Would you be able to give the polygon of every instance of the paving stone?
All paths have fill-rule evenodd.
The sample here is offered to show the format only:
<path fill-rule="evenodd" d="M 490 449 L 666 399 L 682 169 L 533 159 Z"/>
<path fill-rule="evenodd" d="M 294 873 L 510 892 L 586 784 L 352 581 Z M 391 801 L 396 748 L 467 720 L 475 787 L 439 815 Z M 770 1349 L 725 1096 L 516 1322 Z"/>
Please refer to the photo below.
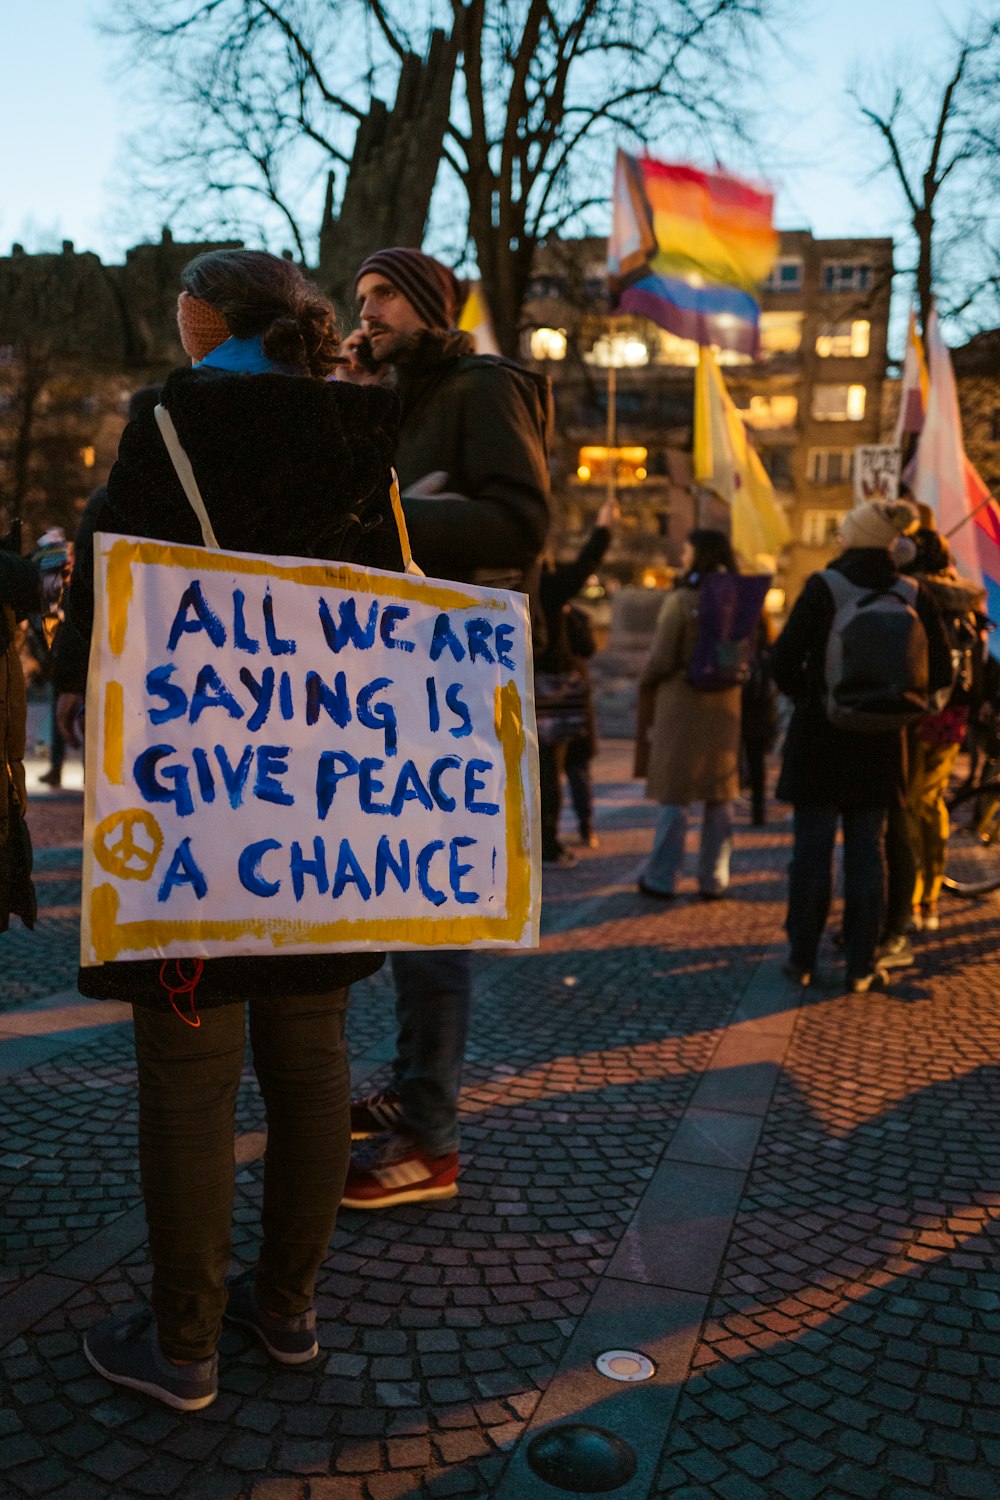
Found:
<path fill-rule="evenodd" d="M 829 1500 L 979 1494 L 1000 1467 L 1000 1248 L 991 1218 L 1000 1190 L 1000 1105 L 993 1096 L 1000 1035 L 995 930 L 1000 901 L 944 906 L 942 935 L 920 945 L 919 1000 L 902 975 L 885 997 L 790 996 L 767 953 L 779 944 L 789 823 L 781 808 L 764 831 L 739 828 L 731 901 L 652 912 L 629 888 L 654 812 L 637 801 L 626 747 L 607 746 L 598 765 L 603 846 L 570 872 L 547 871 L 539 952 L 481 955 L 462 1106 L 464 1191 L 457 1201 L 373 1215 L 344 1212 L 318 1286 L 324 1367 L 283 1372 L 247 1337 L 226 1331 L 220 1400 L 195 1418 L 179 1417 L 96 1379 L 79 1352 L 79 1334 L 111 1309 L 149 1294 L 136 1161 L 134 1060 L 126 1024 L 23 1051 L 5 1083 L 6 1156 L 0 1157 L 0 1193 L 12 1211 L 0 1234 L 0 1318 L 17 1288 L 23 1316 L 5 1353 L 18 1406 L 0 1416 L 0 1461 L 17 1494 L 66 1492 L 68 1472 L 81 1500 L 160 1492 L 186 1500 L 353 1500 L 426 1500 L 436 1494 L 505 1500 L 536 1410 L 594 1292 L 616 1259 L 653 1284 L 667 1262 L 656 1195 L 685 1166 L 691 1202 L 666 1205 L 689 1239 L 672 1264 L 705 1276 L 698 1254 L 713 1248 L 701 1339 L 670 1420 L 640 1423 L 650 1500 Z M 395 995 L 387 969 L 357 987 L 348 1016 L 352 1053 L 376 1088 L 392 1049 Z M 253 1264 L 263 1178 L 259 1158 L 237 1167 L 236 1259 Z M 61 905 L 79 900 L 79 801 L 76 829 L 38 852 Z M 264 1111 L 249 1067 L 237 1101 L 239 1130 L 259 1138 Z M 74 922 L 30 936 L 64 952 L 67 989 L 75 973 Z M 36 957 L 6 934 L 4 953 L 28 982 Z M 735 1173 L 726 1202 L 689 1172 Z M 610 1393 L 638 1412 L 655 1385 Z M 701 1226 L 689 1218 L 696 1201 L 720 1217 Z"/>

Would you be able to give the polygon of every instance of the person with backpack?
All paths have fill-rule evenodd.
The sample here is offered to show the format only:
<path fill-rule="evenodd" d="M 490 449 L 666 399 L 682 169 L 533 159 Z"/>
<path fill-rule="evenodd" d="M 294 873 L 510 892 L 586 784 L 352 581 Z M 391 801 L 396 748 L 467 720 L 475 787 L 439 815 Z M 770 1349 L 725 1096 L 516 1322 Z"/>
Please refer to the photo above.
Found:
<path fill-rule="evenodd" d="M 746 670 L 742 664 L 728 677 L 718 672 L 709 651 L 699 657 L 698 648 L 704 645 L 703 621 L 706 600 L 715 574 L 736 578 L 737 569 L 729 539 L 721 531 L 701 527 L 690 532 L 681 553 L 681 573 L 662 606 L 640 682 L 639 730 L 635 774 L 647 776 L 646 796 L 661 804 L 650 855 L 637 883 L 641 893 L 661 901 L 673 900 L 682 864 L 691 802 L 702 802 L 705 807 L 697 872 L 699 896 L 705 900 L 724 898 L 729 885 L 732 842 L 731 802 L 739 790 L 741 682 Z M 743 644 L 752 644 L 768 578 L 741 579 L 752 586 L 757 608 L 747 620 Z M 695 659 L 702 661 L 707 676 L 716 678 L 704 686 Z"/>
<path fill-rule="evenodd" d="M 842 554 L 828 568 L 809 577 L 771 653 L 771 671 L 779 690 L 792 700 L 793 710 L 785 740 L 777 797 L 793 804 L 793 842 L 786 923 L 791 953 L 784 972 L 799 985 L 811 984 L 832 895 L 833 854 L 838 824 L 842 825 L 844 850 L 844 944 L 848 990 L 860 994 L 886 979 L 875 958 L 883 920 L 885 879 L 883 838 L 888 809 L 903 778 L 903 729 L 927 712 L 929 695 L 950 681 L 951 656 L 936 605 L 928 590 L 899 574 L 889 548 L 917 523 L 917 512 L 906 502 L 872 502 L 855 507 L 841 522 Z"/>
<path fill-rule="evenodd" d="M 915 554 L 902 571 L 922 582 L 938 606 L 951 654 L 953 675 L 948 686 L 934 699 L 933 711 L 918 721 L 908 733 L 906 797 L 907 825 L 916 874 L 912 892 L 912 925 L 915 930 L 937 930 L 939 923 L 937 904 L 942 882 L 949 826 L 945 795 L 968 725 L 970 710 L 976 706 L 978 669 L 983 650 L 980 621 L 985 604 L 985 591 L 981 586 L 956 574 L 947 542 L 935 529 L 922 527 L 912 536 Z M 888 934 L 882 957 L 904 954 L 910 942 L 907 935 Z"/>

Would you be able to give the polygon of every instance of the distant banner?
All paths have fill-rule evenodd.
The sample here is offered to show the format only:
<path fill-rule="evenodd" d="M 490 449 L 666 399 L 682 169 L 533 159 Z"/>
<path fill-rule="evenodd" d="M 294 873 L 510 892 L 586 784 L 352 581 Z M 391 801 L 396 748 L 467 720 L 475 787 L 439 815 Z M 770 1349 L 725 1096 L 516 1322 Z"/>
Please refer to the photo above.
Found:
<path fill-rule="evenodd" d="M 854 504 L 858 505 L 871 501 L 893 501 L 898 498 L 899 490 L 901 451 L 899 447 L 890 445 L 861 445 L 854 448 Z"/>
<path fill-rule="evenodd" d="M 517 594 L 308 560 L 239 554 L 101 534 L 95 560 L 96 614 L 89 676 L 82 953 L 84 967 L 121 959 L 297 954 L 347 950 L 537 945 L 540 901 L 536 747 L 527 600 Z"/>

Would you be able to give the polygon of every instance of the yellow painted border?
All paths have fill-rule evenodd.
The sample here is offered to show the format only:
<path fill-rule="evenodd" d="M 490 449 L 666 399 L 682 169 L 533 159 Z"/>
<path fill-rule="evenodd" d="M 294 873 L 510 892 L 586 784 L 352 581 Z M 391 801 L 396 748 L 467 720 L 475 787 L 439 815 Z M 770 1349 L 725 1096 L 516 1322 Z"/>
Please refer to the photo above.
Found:
<path fill-rule="evenodd" d="M 538 908 L 530 929 L 532 877 L 539 878 L 530 838 L 529 807 L 537 801 L 537 759 L 533 736 L 527 741 L 523 703 L 514 681 L 495 689 L 494 724 L 505 765 L 505 818 L 507 849 L 506 915 L 497 916 L 342 919 L 320 923 L 262 917 L 255 919 L 173 922 L 155 920 L 118 922 L 119 892 L 107 882 L 92 887 L 81 930 L 83 967 L 108 962 L 133 952 L 153 956 L 177 942 L 237 941 L 241 936 L 269 943 L 273 952 L 310 943 L 335 948 L 349 944 L 461 947 L 480 941 L 506 945 L 538 941 Z M 269 558 L 211 551 L 146 540 L 118 538 L 107 552 L 106 589 L 98 591 L 91 681 L 96 680 L 98 636 L 106 627 L 110 651 L 119 657 L 124 647 L 132 592 L 132 563 L 261 576 L 429 603 L 443 609 L 483 608 L 485 601 L 455 589 L 418 580 L 323 563 L 280 564 Z M 123 712 L 114 713 L 108 703 L 104 718 L 104 767 L 122 764 Z M 85 869 L 92 872 L 95 783 L 90 775 L 85 824 Z M 536 767 L 535 785 L 524 787 L 521 763 Z M 501 594 L 485 606 L 506 611 L 508 602 Z M 530 638 L 525 680 L 531 683 Z"/>

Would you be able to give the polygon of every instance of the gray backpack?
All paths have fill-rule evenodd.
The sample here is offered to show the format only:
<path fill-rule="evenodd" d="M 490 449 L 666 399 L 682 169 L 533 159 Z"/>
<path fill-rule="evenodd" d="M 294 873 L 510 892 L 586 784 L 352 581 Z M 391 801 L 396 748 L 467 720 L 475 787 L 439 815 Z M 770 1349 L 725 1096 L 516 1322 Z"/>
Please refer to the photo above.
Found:
<path fill-rule="evenodd" d="M 838 570 L 826 569 L 821 574 L 833 596 L 836 611 L 827 642 L 825 663 L 826 713 L 832 724 L 842 729 L 864 733 L 898 731 L 929 712 L 928 639 L 917 610 L 918 584 L 912 579 L 899 577 L 886 589 L 873 589 L 852 583 Z"/>

